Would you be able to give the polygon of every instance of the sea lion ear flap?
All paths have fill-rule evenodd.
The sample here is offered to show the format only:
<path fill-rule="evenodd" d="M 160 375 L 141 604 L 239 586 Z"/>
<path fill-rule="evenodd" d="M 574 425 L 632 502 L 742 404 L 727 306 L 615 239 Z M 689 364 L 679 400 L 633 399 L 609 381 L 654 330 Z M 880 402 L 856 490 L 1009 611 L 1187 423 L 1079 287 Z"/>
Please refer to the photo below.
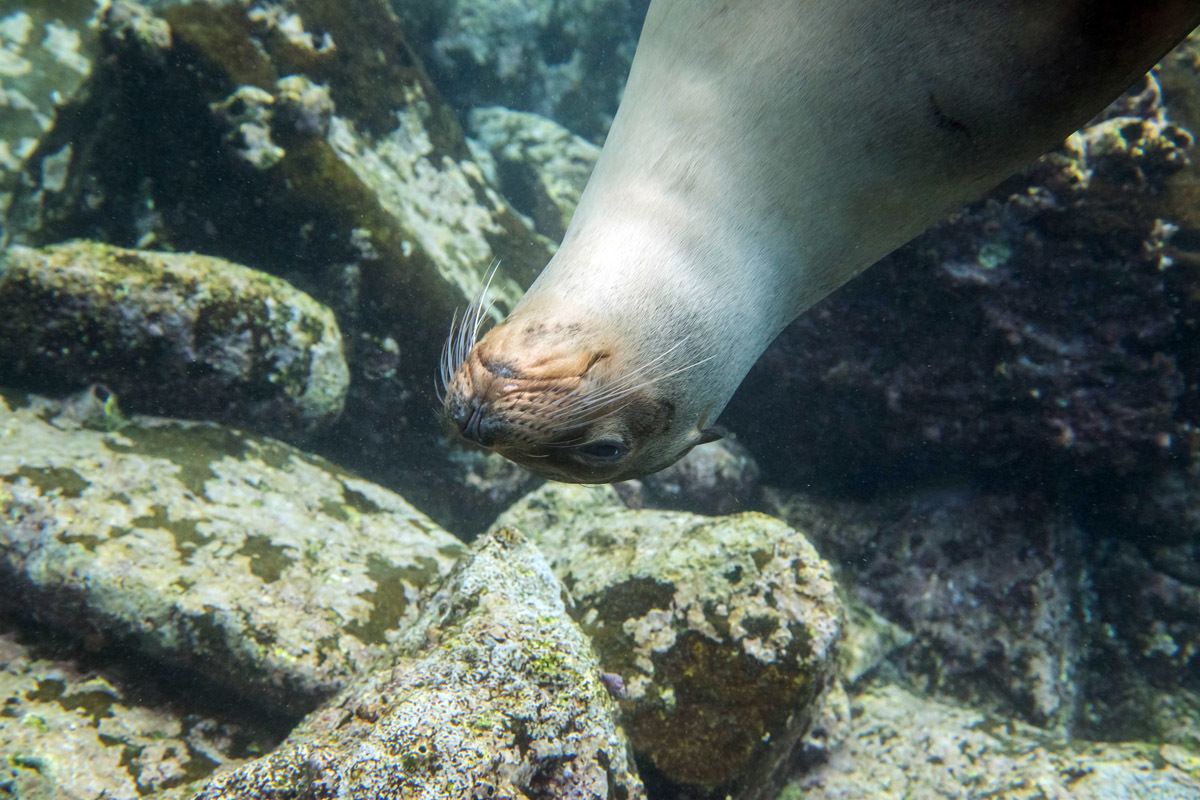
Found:
<path fill-rule="evenodd" d="M 697 444 L 705 444 L 717 441 L 724 438 L 727 434 L 726 430 L 718 425 L 710 428 L 700 429 Z"/>

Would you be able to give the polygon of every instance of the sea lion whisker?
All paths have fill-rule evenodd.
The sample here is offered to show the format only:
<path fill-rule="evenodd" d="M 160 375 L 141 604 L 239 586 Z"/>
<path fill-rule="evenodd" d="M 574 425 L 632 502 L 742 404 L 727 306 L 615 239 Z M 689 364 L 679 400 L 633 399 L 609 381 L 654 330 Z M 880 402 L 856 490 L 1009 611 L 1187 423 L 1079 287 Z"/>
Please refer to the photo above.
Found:
<path fill-rule="evenodd" d="M 709 356 L 652 378 L 634 383 L 630 380 L 646 368 L 657 365 L 652 361 L 643 368 L 634 371 L 621 378 L 619 382 L 610 385 L 603 390 L 587 398 L 582 402 L 571 407 L 569 411 L 580 411 L 598 405 L 604 404 L 620 398 L 630 393 L 647 387 L 667 378 L 677 375 L 694 368 L 713 359 L 715 356 Z"/>
<path fill-rule="evenodd" d="M 581 393 L 587 388 L 587 384 L 582 384 L 549 406 L 555 410 L 543 416 L 550 421 L 564 416 L 573 416 L 578 412 L 592 406 L 603 404 L 621 395 L 628 389 L 635 386 L 633 382 L 638 375 L 657 366 L 669 356 L 671 352 L 684 343 L 685 339 L 636 369 L 623 375 L 597 392 L 583 399 L 582 403 L 561 405 L 566 400 Z M 643 383 L 636 386 L 647 385 Z"/>
<path fill-rule="evenodd" d="M 454 353 L 450 343 L 455 340 L 458 323 L 458 310 L 455 308 L 447 339 L 443 345 L 440 361 L 440 374 L 442 389 L 448 394 L 452 377 L 458 366 L 454 361 Z M 438 391 L 439 399 L 442 400 L 442 393 Z"/>
<path fill-rule="evenodd" d="M 478 334 L 483 318 L 489 315 L 494 305 L 494 301 L 488 304 L 486 309 L 483 308 L 490 287 L 500 265 L 500 261 L 498 258 L 491 268 L 473 305 L 475 313 L 472 323 L 469 340 L 472 347 L 478 340 Z"/>
<path fill-rule="evenodd" d="M 623 409 L 632 403 L 632 399 L 620 405 L 606 410 L 597 416 L 588 416 L 588 412 L 595 409 L 598 405 L 616 402 L 626 397 L 658 382 L 682 373 L 712 360 L 716 356 L 709 356 L 666 373 L 627 387 L 621 391 L 603 399 L 593 401 L 590 397 L 586 404 L 582 404 L 574 409 L 579 412 L 575 415 L 567 418 L 563 424 L 549 427 L 551 431 L 557 433 L 588 425 L 605 418 Z"/>
<path fill-rule="evenodd" d="M 585 441 L 585 437 L 581 436 L 564 441 L 547 444 L 543 445 L 550 449 L 559 449 L 572 447 Z"/>

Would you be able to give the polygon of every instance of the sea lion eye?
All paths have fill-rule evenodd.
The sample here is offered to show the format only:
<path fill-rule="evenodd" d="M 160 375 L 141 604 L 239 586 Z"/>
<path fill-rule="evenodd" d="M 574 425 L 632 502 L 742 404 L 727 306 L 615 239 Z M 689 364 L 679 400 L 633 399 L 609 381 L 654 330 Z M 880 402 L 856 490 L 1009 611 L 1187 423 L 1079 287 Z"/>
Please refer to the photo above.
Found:
<path fill-rule="evenodd" d="M 625 453 L 625 447 L 619 442 L 608 440 L 602 440 L 579 446 L 575 452 L 589 461 L 601 463 L 611 463 L 621 458 Z"/>

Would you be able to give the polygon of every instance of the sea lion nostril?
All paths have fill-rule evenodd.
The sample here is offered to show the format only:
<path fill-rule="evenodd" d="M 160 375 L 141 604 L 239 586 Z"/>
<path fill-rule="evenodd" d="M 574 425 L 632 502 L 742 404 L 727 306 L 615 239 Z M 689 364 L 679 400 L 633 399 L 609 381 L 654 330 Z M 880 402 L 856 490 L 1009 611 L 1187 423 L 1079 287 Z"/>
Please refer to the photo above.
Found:
<path fill-rule="evenodd" d="M 472 403 L 469 416 L 465 422 L 460 422 L 460 429 L 464 438 L 483 446 L 489 446 L 490 442 L 485 437 L 483 426 L 483 405 L 476 400 Z"/>

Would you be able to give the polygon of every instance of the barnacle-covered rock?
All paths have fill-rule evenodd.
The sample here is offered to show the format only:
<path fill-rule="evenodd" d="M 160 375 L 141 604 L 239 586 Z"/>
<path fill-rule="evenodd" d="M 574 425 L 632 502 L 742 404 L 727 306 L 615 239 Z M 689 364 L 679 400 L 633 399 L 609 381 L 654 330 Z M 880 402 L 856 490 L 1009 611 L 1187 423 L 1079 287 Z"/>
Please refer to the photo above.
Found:
<path fill-rule="evenodd" d="M 565 613 L 560 585 L 537 550 L 516 532 L 504 528 L 478 541 L 434 597 L 393 663 L 358 679 L 328 705 L 309 716 L 277 751 L 262 759 L 218 776 L 196 794 L 194 800 L 326 799 L 492 800 L 635 800 L 646 797 L 627 754 L 627 745 L 615 722 L 615 711 L 588 640 Z"/>
<path fill-rule="evenodd" d="M 778 514 L 806 534 L 837 567 L 845 590 L 912 635 L 889 658 L 904 679 L 929 692 L 1063 731 L 1072 730 L 1092 688 L 1080 679 L 1085 643 L 1083 623 L 1087 610 L 1080 529 L 1067 513 L 1040 497 L 984 493 L 963 489 L 881 499 L 873 502 L 834 501 L 801 493 L 783 494 L 778 500 Z"/>
<path fill-rule="evenodd" d="M 131 410 L 181 417 L 197 417 L 241 423 L 266 432 L 304 432 L 331 423 L 342 411 L 349 381 L 340 330 L 332 312 L 283 280 L 217 258 L 124 249 L 83 241 L 37 249 L 12 245 L 0 257 L 0 381 L 37 390 L 74 390 L 99 381 L 121 396 Z"/>
<path fill-rule="evenodd" d="M 122 649 L 195 671 L 213 682 L 290 713 L 303 713 L 340 688 L 348 677 L 380 656 L 400 629 L 418 617 L 420 589 L 448 572 L 460 549 L 459 543 L 396 495 L 283 444 L 215 425 L 135 418 L 125 422 L 106 404 L 90 398 L 66 406 L 10 395 L 0 401 L 0 611 L 31 617 L 48 627 L 70 633 L 94 648 Z"/>
<path fill-rule="evenodd" d="M 470 116 L 470 133 L 486 151 L 494 162 L 496 182 L 508 200 L 519 210 L 532 218 L 539 232 L 556 242 L 563 236 L 600 152 L 600 148 L 553 122 L 536 114 L 519 112 L 500 107 L 474 109 Z"/>
<path fill-rule="evenodd" d="M 470 108 L 499 105 L 540 114 L 594 141 L 603 140 L 624 87 L 646 4 L 607 0 L 396 0 L 393 5 L 418 38 L 418 46 L 440 89 L 464 116 Z"/>
<path fill-rule="evenodd" d="M 770 785 L 795 756 L 818 708 L 818 697 L 833 684 L 843 619 L 828 566 L 799 532 L 760 513 L 711 518 L 676 512 L 627 510 L 611 487 L 595 488 L 547 484 L 502 515 L 496 524 L 527 530 L 543 550 L 575 601 L 574 614 L 596 645 L 604 670 L 622 677 L 626 693 L 624 721 L 636 753 L 669 781 L 691 785 L 694 791 L 733 791 L 753 775 L 755 786 Z"/>
<path fill-rule="evenodd" d="M 12 627 L 0 620 L 0 797 L 28 800 L 135 800 L 151 792 L 202 778 L 213 771 L 273 743 L 270 734 L 251 728 L 242 721 L 221 718 L 209 709 L 186 708 L 169 700 L 142 676 L 131 675 L 129 670 L 111 666 L 99 667 L 49 654 L 43 644 L 22 638 Z"/>
<path fill-rule="evenodd" d="M 830 761 L 787 787 L 776 800 L 899 800 L 903 798 L 1006 798 L 1010 800 L 1119 800 L 1123 798 L 1163 800 L 1200 797 L 1200 772 L 1195 755 L 1176 745 L 1106 744 L 1091 742 L 1065 743 L 1029 726 L 987 716 L 980 712 L 917 697 L 897 687 L 885 686 L 854 697 L 854 726 L 846 744 Z"/>

